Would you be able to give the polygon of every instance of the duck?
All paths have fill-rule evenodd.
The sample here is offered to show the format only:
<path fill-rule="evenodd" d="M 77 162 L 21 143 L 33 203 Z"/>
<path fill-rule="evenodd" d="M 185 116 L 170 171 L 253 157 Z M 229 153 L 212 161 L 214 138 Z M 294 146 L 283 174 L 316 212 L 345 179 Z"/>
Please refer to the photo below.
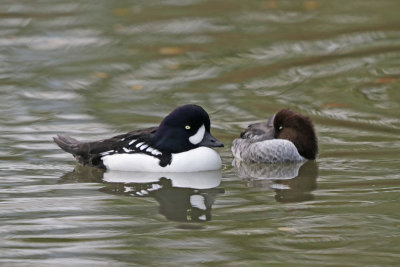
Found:
<path fill-rule="evenodd" d="M 86 165 L 107 170 L 146 172 L 192 172 L 218 170 L 221 168 L 221 159 L 218 153 L 212 148 L 223 147 L 223 144 L 210 134 L 210 119 L 208 113 L 200 106 L 192 104 L 188 104 L 176 108 L 162 120 L 159 126 L 136 130 L 99 141 L 85 142 L 79 141 L 71 137 L 59 134 L 53 138 L 54 142 L 63 150 L 73 155 L 78 163 L 82 165 Z"/>
<path fill-rule="evenodd" d="M 296 162 L 301 162 L 316 159 L 318 151 L 318 142 L 313 123 L 310 118 L 292 110 L 288 109 L 282 109 L 271 117 L 265 122 L 257 123 L 249 125 L 248 128 L 242 131 L 239 138 L 234 139 L 231 149 L 235 159 L 241 160 L 246 162 L 269 163 Z"/>

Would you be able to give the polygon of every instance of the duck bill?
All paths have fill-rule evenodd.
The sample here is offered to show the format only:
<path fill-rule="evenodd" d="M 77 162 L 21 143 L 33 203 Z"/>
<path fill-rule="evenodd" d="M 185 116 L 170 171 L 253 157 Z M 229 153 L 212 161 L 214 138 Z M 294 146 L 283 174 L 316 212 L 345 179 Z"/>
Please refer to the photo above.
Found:
<path fill-rule="evenodd" d="M 198 144 L 198 146 L 213 147 L 224 147 L 223 143 L 222 143 L 219 141 L 208 132 L 206 131 L 202 141 Z"/>

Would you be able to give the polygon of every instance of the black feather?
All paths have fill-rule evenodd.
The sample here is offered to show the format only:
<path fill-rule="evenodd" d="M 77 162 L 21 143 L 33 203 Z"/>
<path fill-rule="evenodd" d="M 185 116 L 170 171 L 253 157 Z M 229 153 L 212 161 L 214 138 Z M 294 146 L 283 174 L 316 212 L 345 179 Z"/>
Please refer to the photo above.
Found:
<path fill-rule="evenodd" d="M 57 143 L 57 145 L 65 151 L 72 154 L 78 162 L 84 165 L 89 165 L 102 168 L 105 168 L 101 159 L 103 156 L 121 153 L 126 153 L 130 154 L 139 153 L 150 155 L 159 159 L 160 166 L 164 167 L 171 163 L 172 158 L 171 153 L 164 152 L 158 155 L 155 155 L 145 149 L 141 150 L 140 147 L 136 147 L 137 144 L 142 143 L 152 147 L 151 136 L 157 131 L 157 127 L 150 127 L 152 128 L 142 129 L 130 132 L 126 134 L 115 136 L 111 138 L 93 142 L 81 142 L 68 136 L 62 135 L 58 135 L 52 139 Z"/>

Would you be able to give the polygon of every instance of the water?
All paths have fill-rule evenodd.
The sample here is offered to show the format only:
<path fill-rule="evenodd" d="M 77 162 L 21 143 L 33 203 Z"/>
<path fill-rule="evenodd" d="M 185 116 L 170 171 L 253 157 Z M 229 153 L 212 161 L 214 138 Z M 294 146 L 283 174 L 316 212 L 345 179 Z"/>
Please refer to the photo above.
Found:
<path fill-rule="evenodd" d="M 0 265 L 151 265 L 294 266 L 397 266 L 400 259 L 400 221 L 398 200 L 400 189 L 400 85 L 400 22 L 398 1 L 204 1 L 200 0 L 134 1 L 5 1 L 0 2 L 0 147 Z M 186 175 L 104 174 L 93 169 L 77 168 L 70 156 L 60 150 L 50 139 L 57 133 L 65 133 L 83 140 L 93 140 L 156 124 L 175 107 L 187 103 L 200 104 L 211 114 L 212 134 L 225 143 L 225 147 L 218 150 L 223 160 L 223 169 L 219 172 Z M 241 165 L 232 161 L 229 144 L 247 124 L 265 119 L 285 106 L 312 117 L 319 137 L 320 153 L 317 160 L 303 165 Z"/>

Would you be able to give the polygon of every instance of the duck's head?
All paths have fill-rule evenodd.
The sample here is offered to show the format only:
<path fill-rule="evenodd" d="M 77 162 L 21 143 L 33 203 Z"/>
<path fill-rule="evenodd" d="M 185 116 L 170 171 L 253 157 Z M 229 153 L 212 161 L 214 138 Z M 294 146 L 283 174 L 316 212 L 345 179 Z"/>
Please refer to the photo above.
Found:
<path fill-rule="evenodd" d="M 178 107 L 162 120 L 155 134 L 153 135 L 152 140 L 156 148 L 173 153 L 179 153 L 203 146 L 208 147 L 223 147 L 223 144 L 210 134 L 210 118 L 206 111 L 201 106 L 189 104 Z"/>
<path fill-rule="evenodd" d="M 315 159 L 318 152 L 318 145 L 317 138 L 312 121 L 307 117 L 291 110 L 287 109 L 283 109 L 274 115 L 273 120 L 274 138 L 281 139 L 286 139 L 292 142 L 296 147 L 300 155 L 308 159 Z M 270 118 L 269 122 L 272 120 Z"/>

